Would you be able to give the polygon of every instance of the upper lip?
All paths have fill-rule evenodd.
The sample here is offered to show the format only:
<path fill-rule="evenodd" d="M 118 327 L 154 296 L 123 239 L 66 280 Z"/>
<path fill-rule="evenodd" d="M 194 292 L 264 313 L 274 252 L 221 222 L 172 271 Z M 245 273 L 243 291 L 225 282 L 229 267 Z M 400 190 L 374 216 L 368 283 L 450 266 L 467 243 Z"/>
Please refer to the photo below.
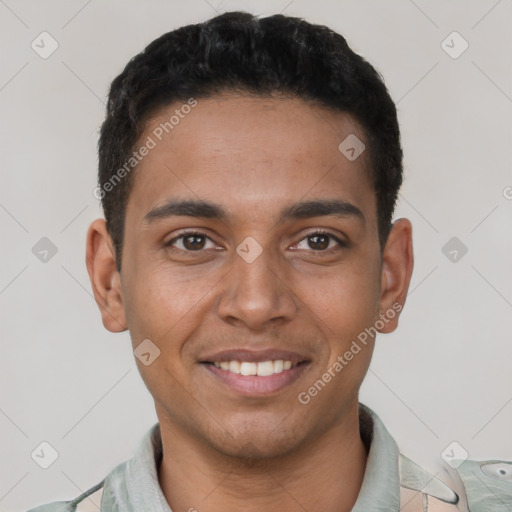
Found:
<path fill-rule="evenodd" d="M 279 349 L 268 349 L 255 351 L 246 349 L 233 349 L 221 351 L 204 357 L 200 359 L 200 362 L 209 362 L 216 363 L 231 361 L 262 362 L 272 360 L 279 360 L 290 361 L 293 363 L 298 363 L 311 360 L 306 356 L 296 352 Z"/>

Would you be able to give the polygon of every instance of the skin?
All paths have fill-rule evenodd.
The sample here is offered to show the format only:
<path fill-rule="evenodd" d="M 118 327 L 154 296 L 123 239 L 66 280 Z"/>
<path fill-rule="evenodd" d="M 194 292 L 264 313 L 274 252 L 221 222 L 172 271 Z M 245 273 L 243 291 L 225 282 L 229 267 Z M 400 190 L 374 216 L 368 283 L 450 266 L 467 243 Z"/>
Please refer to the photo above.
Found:
<path fill-rule="evenodd" d="M 160 484 L 172 511 L 198 510 L 212 512 L 230 510 L 267 511 L 349 511 L 356 501 L 364 475 L 367 453 L 359 433 L 358 392 L 371 360 L 374 338 L 305 406 L 297 398 L 325 373 L 360 334 L 395 304 L 404 305 L 413 268 L 412 227 L 407 218 L 395 221 L 380 259 L 375 193 L 368 178 L 366 152 L 351 163 L 337 148 L 351 132 L 364 141 L 365 134 L 351 116 L 294 98 L 226 94 L 201 100 L 138 165 L 133 188 L 127 205 L 121 273 L 116 271 L 113 245 L 102 218 L 92 222 L 87 235 L 87 267 L 104 326 L 113 333 L 129 329 L 134 349 L 147 338 L 160 349 L 160 355 L 148 367 L 136 360 L 141 375 L 154 400 L 162 435 L 164 455 L 158 470 Z M 276 348 L 306 353 L 310 361 L 298 380 L 269 396 L 243 396 L 214 378 L 200 362 L 208 353 L 243 347 L 253 350 Z M 221 204 L 229 214 L 227 220 L 180 216 L 145 222 L 144 215 L 170 198 L 201 199 Z M 281 209 L 298 201 L 342 198 L 362 210 L 364 221 L 355 216 L 318 216 L 275 223 Z M 250 235 L 264 251 L 250 264 L 240 257 L 235 248 Z M 141 143 L 181 105 L 174 104 L 162 109 L 147 124 Z M 167 243 L 187 228 L 206 233 L 206 238 L 183 239 L 166 248 Z M 310 236 L 323 229 L 347 244 L 345 248 L 331 238 L 319 240 Z M 398 326 L 398 313 L 379 332 L 392 332 Z"/>

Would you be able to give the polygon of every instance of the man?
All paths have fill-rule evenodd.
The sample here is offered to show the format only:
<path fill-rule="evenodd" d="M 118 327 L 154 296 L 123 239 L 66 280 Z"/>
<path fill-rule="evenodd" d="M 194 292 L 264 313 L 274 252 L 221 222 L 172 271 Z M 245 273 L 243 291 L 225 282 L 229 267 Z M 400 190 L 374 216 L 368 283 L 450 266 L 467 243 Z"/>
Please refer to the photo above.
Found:
<path fill-rule="evenodd" d="M 146 434 L 133 459 L 116 467 L 104 480 L 73 500 L 39 507 L 36 511 L 163 511 L 309 511 L 342 512 L 467 510 L 462 486 L 457 492 L 403 456 L 375 412 L 358 401 L 358 391 L 370 364 L 376 334 L 395 331 L 406 297 L 413 268 L 412 227 L 408 219 L 391 220 L 402 179 L 402 153 L 395 107 L 378 73 L 363 59 L 351 51 L 343 37 L 329 29 L 280 15 L 259 19 L 246 13 L 227 13 L 201 24 L 183 27 L 158 38 L 131 61 L 112 84 L 99 143 L 99 182 L 97 191 L 106 217 L 92 222 L 87 235 L 87 267 L 104 326 L 113 333 L 129 330 L 139 371 L 154 400 L 159 422 Z"/>

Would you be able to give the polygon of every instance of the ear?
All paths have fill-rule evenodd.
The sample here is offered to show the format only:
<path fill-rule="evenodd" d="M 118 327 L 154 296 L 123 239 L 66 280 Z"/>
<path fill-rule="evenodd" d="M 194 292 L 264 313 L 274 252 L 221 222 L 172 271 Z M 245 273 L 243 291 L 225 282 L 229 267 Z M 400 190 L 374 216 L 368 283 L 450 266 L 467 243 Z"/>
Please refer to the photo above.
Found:
<path fill-rule="evenodd" d="M 126 320 L 121 291 L 120 275 L 115 264 L 115 253 L 111 238 L 106 228 L 106 220 L 97 218 L 88 228 L 86 243 L 86 264 L 95 299 L 100 310 L 104 327 L 111 332 L 121 332 L 127 329 Z"/>
<path fill-rule="evenodd" d="M 380 312 L 380 317 L 384 326 L 377 330 L 382 333 L 391 333 L 397 328 L 399 315 L 404 306 L 414 265 L 412 238 L 412 225 L 408 219 L 403 218 L 394 222 L 384 249 L 382 258 Z"/>

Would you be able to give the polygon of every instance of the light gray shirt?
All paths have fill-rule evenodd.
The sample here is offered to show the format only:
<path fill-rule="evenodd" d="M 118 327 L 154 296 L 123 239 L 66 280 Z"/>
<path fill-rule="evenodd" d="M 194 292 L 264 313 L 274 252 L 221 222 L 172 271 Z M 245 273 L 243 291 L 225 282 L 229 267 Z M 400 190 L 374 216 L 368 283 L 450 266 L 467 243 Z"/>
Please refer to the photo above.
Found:
<path fill-rule="evenodd" d="M 452 511 L 466 510 L 455 505 L 459 500 L 458 494 L 441 481 L 425 471 L 399 452 L 397 445 L 377 415 L 369 407 L 359 403 L 359 413 L 361 437 L 368 450 L 368 456 L 362 486 L 352 512 L 375 512 L 443 510 Z M 30 510 L 29 512 L 97 512 L 99 503 L 101 503 L 101 512 L 172 512 L 159 484 L 158 469 L 163 453 L 160 426 L 157 422 L 144 436 L 131 459 L 118 465 L 106 476 L 104 480 L 73 500 L 50 503 Z"/>

